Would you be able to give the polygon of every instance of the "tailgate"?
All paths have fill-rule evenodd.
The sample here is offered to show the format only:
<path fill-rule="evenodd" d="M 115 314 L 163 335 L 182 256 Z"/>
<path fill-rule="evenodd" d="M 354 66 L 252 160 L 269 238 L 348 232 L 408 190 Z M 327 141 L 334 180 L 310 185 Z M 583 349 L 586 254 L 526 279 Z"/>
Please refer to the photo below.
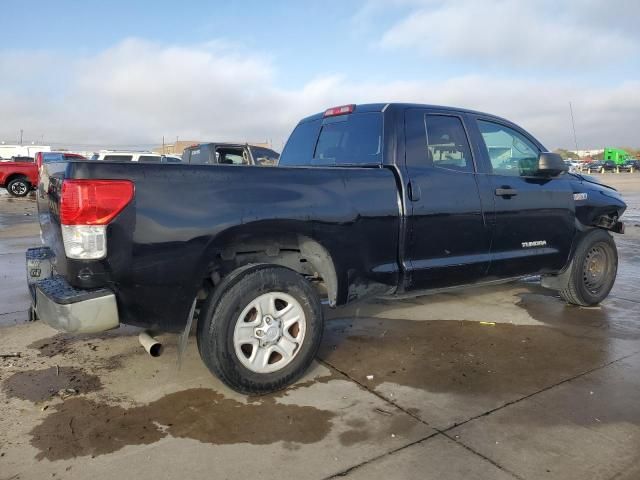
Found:
<path fill-rule="evenodd" d="M 41 237 L 43 244 L 51 248 L 55 256 L 54 265 L 59 261 L 64 261 L 65 256 L 59 217 L 59 205 L 61 188 L 68 162 L 43 163 L 37 190 L 37 200 L 38 218 L 41 230 Z"/>

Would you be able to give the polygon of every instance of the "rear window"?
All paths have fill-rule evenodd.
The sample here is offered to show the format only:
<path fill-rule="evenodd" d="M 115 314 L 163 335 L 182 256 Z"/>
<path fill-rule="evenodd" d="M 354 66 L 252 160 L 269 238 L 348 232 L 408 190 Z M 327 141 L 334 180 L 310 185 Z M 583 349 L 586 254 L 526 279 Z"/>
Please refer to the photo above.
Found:
<path fill-rule="evenodd" d="M 42 160 L 44 163 L 62 161 L 65 159 L 62 153 L 43 153 L 42 156 Z"/>
<path fill-rule="evenodd" d="M 132 159 L 132 155 L 105 155 L 104 157 L 104 161 L 124 162 L 131 161 Z"/>
<path fill-rule="evenodd" d="M 298 125 L 287 143 L 280 159 L 279 165 L 319 166 L 373 164 L 380 164 L 382 160 L 382 114 L 376 112 L 338 116 L 316 120 Z"/>

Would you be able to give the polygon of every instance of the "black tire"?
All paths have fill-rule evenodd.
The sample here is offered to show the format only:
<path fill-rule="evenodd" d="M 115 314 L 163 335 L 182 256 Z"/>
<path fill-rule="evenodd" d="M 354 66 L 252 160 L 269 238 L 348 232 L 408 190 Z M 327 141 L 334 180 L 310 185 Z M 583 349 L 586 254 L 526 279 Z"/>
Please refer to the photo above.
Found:
<path fill-rule="evenodd" d="M 568 271 L 569 275 L 567 284 L 559 291 L 560 295 L 566 302 L 581 306 L 593 306 L 598 304 L 608 296 L 614 284 L 617 273 L 618 259 L 617 249 L 613 238 L 607 231 L 600 229 L 595 229 L 590 231 L 583 237 L 578 246 Z"/>
<path fill-rule="evenodd" d="M 301 377 L 309 367 L 317 352 L 321 341 L 324 324 L 323 314 L 319 298 L 311 284 L 295 271 L 283 267 L 271 265 L 257 265 L 244 268 L 229 275 L 216 289 L 203 305 L 197 331 L 199 351 L 202 359 L 209 369 L 213 373 L 227 385 L 238 392 L 251 395 L 270 393 L 286 387 Z M 299 305 L 304 313 L 306 325 L 304 337 L 289 363 L 278 370 L 268 373 L 258 373 L 247 368 L 241 361 L 234 346 L 234 331 L 242 313 L 249 304 L 262 295 L 271 292 L 280 292 L 291 296 Z"/>
<path fill-rule="evenodd" d="M 26 178 L 22 177 L 18 177 L 10 181 L 7 185 L 7 190 L 12 196 L 17 197 L 23 197 L 27 195 L 31 189 L 31 184 Z"/>

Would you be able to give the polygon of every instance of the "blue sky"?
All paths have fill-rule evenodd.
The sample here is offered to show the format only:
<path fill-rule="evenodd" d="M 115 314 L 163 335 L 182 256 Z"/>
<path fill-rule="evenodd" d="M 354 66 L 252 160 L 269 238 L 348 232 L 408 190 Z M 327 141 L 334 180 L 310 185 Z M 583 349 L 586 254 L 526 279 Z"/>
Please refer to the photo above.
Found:
<path fill-rule="evenodd" d="M 21 127 L 34 139 L 43 136 L 52 142 L 97 145 L 153 144 L 162 136 L 198 139 L 270 139 L 279 146 L 300 117 L 341 102 L 413 101 L 475 108 L 506 116 L 534 132 L 546 146 L 572 146 L 567 102 L 573 102 L 580 147 L 595 147 L 604 144 L 640 145 L 635 124 L 640 118 L 640 34 L 636 25 L 640 14 L 640 2 L 627 0 L 608 2 L 593 0 L 519 2 L 515 0 L 417 0 L 221 2 L 207 1 L 3 1 L 3 41 L 0 47 L 0 100 L 13 121 L 0 124 L 0 139 L 10 140 Z"/>

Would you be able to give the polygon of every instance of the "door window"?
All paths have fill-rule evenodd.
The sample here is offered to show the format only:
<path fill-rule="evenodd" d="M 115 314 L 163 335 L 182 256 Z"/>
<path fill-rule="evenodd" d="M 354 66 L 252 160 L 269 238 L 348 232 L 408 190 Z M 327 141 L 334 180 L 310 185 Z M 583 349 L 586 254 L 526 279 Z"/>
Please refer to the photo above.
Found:
<path fill-rule="evenodd" d="M 267 148 L 251 146 L 250 148 L 252 152 L 256 164 L 265 166 L 268 165 L 277 165 L 279 157 L 278 153 L 272 150 Z"/>
<path fill-rule="evenodd" d="M 452 116 L 440 115 L 425 115 L 426 142 L 426 153 L 428 162 L 433 164 L 434 167 L 457 171 L 470 172 L 474 171 L 469 143 L 467 139 L 465 131 L 460 118 Z"/>
<path fill-rule="evenodd" d="M 217 148 L 216 151 L 216 156 L 219 164 L 229 164 L 236 165 L 249 164 L 247 156 L 242 148 Z"/>
<path fill-rule="evenodd" d="M 497 123 L 487 121 L 479 120 L 478 125 L 484 141 L 494 174 L 513 176 L 534 176 L 536 172 L 539 150 L 533 143 L 521 134 L 513 129 Z"/>

